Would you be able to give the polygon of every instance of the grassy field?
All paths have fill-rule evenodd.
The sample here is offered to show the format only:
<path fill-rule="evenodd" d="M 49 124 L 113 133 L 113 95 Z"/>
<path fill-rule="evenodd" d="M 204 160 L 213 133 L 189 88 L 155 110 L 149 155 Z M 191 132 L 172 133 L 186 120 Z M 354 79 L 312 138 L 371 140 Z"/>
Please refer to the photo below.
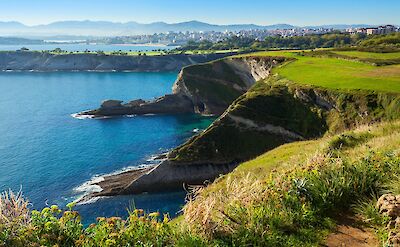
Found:
<path fill-rule="evenodd" d="M 379 53 L 369 52 L 351 51 L 332 51 L 335 53 L 352 57 L 363 58 L 384 59 L 400 59 L 400 52 L 386 53 Z"/>
<path fill-rule="evenodd" d="M 329 88 L 334 89 L 360 89 L 387 92 L 400 92 L 400 65 L 380 66 L 375 66 L 371 64 L 345 59 L 322 57 L 318 57 L 302 56 L 299 51 L 270 51 L 268 52 L 261 52 L 250 54 L 253 56 L 282 56 L 295 58 L 296 60 L 288 63 L 273 70 L 274 73 L 277 73 L 286 78 L 297 83 Z M 388 57 L 392 58 L 400 55 L 400 53 L 388 53 L 384 54 L 364 52 L 339 52 L 342 53 L 348 53 L 361 57 L 367 58 L 369 57 L 386 59 Z"/>

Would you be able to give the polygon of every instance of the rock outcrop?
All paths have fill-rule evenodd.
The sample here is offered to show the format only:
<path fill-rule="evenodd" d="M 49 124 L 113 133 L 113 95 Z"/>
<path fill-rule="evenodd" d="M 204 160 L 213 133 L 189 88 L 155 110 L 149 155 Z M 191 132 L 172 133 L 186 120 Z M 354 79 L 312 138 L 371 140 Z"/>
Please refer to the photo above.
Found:
<path fill-rule="evenodd" d="M 93 54 L 53 54 L 45 52 L 37 52 L 19 51 L 11 52 L 0 52 L 0 71 L 62 71 L 121 71 L 144 72 L 178 71 L 186 66 L 210 61 L 231 55 L 234 53 L 193 55 L 178 54 L 174 55 L 150 56 L 129 56 L 115 55 Z"/>
<path fill-rule="evenodd" d="M 158 114 L 174 114 L 189 113 L 193 113 L 193 108 L 192 101 L 184 95 L 179 95 L 169 94 L 151 101 L 138 100 L 134 100 L 129 102 L 125 104 L 121 104 L 122 101 L 116 100 L 108 100 L 104 101 L 99 109 L 86 111 L 78 113 L 77 116 L 90 116 L 97 117 L 110 116 L 133 115 Z"/>
<path fill-rule="evenodd" d="M 378 199 L 376 207 L 379 209 L 379 212 L 389 217 L 391 219 L 390 220 L 387 227 L 390 233 L 389 232 L 388 246 L 395 246 L 399 244 L 400 244 L 400 195 L 384 194 Z"/>
<path fill-rule="evenodd" d="M 163 96 L 155 100 L 146 102 L 142 100 L 135 100 L 126 104 L 118 105 L 117 101 L 111 101 L 116 104 L 114 107 L 104 107 L 104 104 L 98 109 L 79 113 L 83 115 L 106 116 L 127 115 L 135 114 L 139 115 L 144 114 L 158 114 L 195 113 L 209 115 L 221 115 L 233 101 L 248 90 L 257 81 L 266 78 L 269 74 L 272 68 L 286 59 L 280 58 L 266 57 L 262 58 L 254 57 L 245 57 L 243 58 L 228 58 L 214 62 L 185 67 L 180 72 L 177 79 L 172 88 L 173 94 Z"/>

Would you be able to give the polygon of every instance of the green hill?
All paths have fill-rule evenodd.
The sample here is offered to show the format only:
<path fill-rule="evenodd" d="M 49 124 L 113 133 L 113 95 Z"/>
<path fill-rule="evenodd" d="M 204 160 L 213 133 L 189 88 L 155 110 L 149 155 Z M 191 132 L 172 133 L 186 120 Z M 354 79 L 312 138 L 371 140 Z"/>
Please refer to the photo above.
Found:
<path fill-rule="evenodd" d="M 376 121 L 398 119 L 400 115 L 400 65 L 379 66 L 351 57 L 340 55 L 327 51 L 306 52 L 294 51 L 277 51 L 275 52 L 262 52 L 246 55 L 250 57 L 279 56 L 292 58 L 280 66 L 274 68 L 271 76 L 264 80 L 259 81 L 246 93 L 236 99 L 219 119 L 205 131 L 173 151 L 170 155 L 171 160 L 177 163 L 191 163 L 192 161 L 219 164 L 245 161 L 284 143 L 300 140 L 320 137 L 328 133 L 335 133 L 364 124 Z M 386 58 L 381 61 L 387 62 Z M 369 55 L 362 53 L 365 57 Z"/>

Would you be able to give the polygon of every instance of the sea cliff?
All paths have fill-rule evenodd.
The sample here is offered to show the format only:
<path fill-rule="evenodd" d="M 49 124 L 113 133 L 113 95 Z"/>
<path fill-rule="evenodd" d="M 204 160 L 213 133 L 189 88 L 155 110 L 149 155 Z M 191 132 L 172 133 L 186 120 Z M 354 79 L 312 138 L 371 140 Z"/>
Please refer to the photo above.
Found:
<path fill-rule="evenodd" d="M 118 175 L 107 177 L 100 187 L 108 189 L 94 195 L 108 195 L 138 193 L 178 189 L 182 188 L 182 184 L 203 184 L 231 171 L 239 164 L 286 143 L 302 140 L 309 140 L 336 133 L 362 125 L 380 121 L 388 121 L 400 118 L 400 93 L 392 92 L 378 92 L 369 90 L 337 89 L 307 85 L 291 81 L 271 72 L 273 68 L 283 66 L 294 61 L 290 58 L 265 56 L 245 56 L 243 57 L 231 57 L 203 64 L 186 67 L 181 71 L 173 88 L 173 94 L 169 96 L 179 102 L 178 97 L 184 99 L 186 112 L 220 115 L 218 119 L 204 131 L 193 137 L 182 145 L 169 152 L 165 161 L 142 172 L 134 171 L 134 176 L 130 177 L 129 172 L 124 174 L 124 180 L 119 180 Z M 143 109 L 163 99 L 163 97 L 153 102 L 137 101 L 136 110 Z M 121 181 L 115 191 L 107 185 L 109 181 Z M 104 114 L 103 107 L 89 114 Z M 116 110 L 122 107 L 129 110 L 134 108 L 124 105 L 117 105 Z M 163 108 L 168 110 L 164 104 L 159 104 Z M 111 104 L 109 110 L 116 106 Z"/>
<path fill-rule="evenodd" d="M 179 74 L 177 79 L 172 88 L 173 93 L 151 101 L 138 100 L 134 100 L 124 104 L 120 101 L 116 100 L 108 100 L 104 101 L 99 109 L 82 112 L 77 115 L 87 115 L 95 117 L 122 115 L 164 114 L 189 113 L 195 113 L 207 115 L 221 115 L 233 101 L 252 87 L 256 81 L 267 78 L 272 68 L 287 59 L 280 57 L 247 57 L 245 58 L 228 58 L 206 63 L 184 67 Z"/>
<path fill-rule="evenodd" d="M 0 71 L 121 71 L 144 72 L 178 71 L 184 67 L 189 65 L 207 62 L 233 54 L 229 53 L 196 55 L 188 55 L 182 54 L 155 56 L 130 56 L 116 55 L 94 54 L 54 54 L 46 52 L 12 51 L 7 52 L 0 52 Z"/>

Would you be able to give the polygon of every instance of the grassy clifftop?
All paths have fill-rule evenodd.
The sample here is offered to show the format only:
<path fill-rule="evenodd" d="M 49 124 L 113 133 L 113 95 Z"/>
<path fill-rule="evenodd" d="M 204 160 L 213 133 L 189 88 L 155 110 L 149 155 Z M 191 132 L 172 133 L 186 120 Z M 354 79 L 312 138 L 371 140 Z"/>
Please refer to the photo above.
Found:
<path fill-rule="evenodd" d="M 308 52 L 280 51 L 256 53 L 247 56 L 281 56 L 293 59 L 272 70 L 273 75 L 266 79 L 258 82 L 246 93 L 236 99 L 219 119 L 205 131 L 170 153 L 171 160 L 177 163 L 233 163 L 247 160 L 284 143 L 300 140 L 316 138 L 329 133 L 335 133 L 364 124 L 384 120 L 396 119 L 400 117 L 400 78 L 398 65 L 384 66 L 377 66 L 342 55 L 332 56 L 331 52 Z M 361 57 L 372 57 L 370 53 L 358 52 Z M 390 57 L 396 57 L 400 55 L 394 52 Z M 374 60 L 379 55 L 373 54 Z M 382 61 L 389 55 L 385 54 Z"/>

